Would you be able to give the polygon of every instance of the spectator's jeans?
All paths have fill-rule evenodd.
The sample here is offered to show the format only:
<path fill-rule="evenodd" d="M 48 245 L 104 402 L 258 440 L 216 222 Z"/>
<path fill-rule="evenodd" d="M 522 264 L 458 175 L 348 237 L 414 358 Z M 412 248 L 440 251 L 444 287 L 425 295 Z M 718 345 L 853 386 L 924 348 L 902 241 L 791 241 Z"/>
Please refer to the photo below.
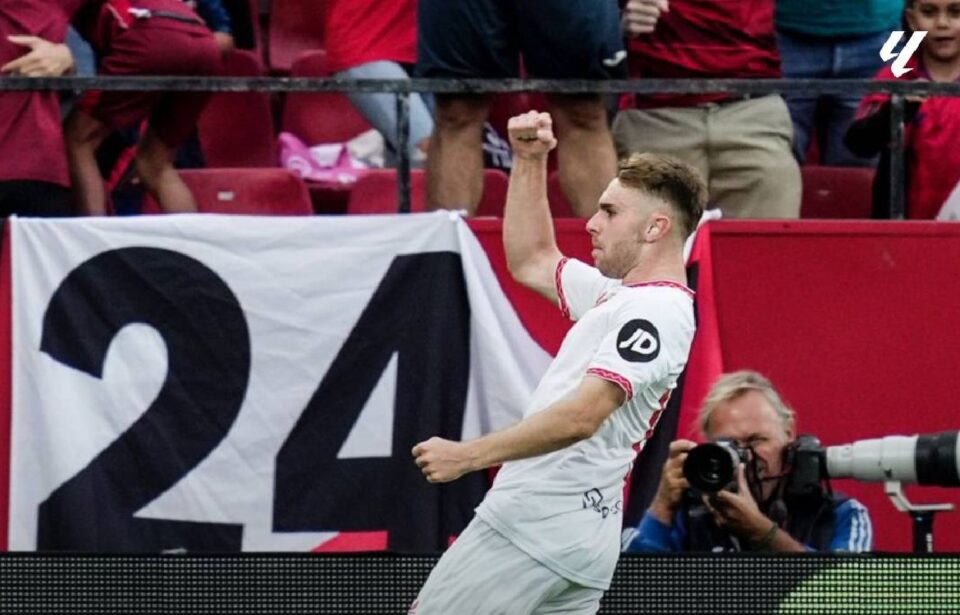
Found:
<path fill-rule="evenodd" d="M 383 135 L 392 153 L 397 153 L 397 129 L 396 96 L 391 94 L 348 93 L 348 98 L 366 120 Z M 410 126 L 408 151 L 414 166 L 423 166 L 426 157 L 417 147 L 420 142 L 430 137 L 433 131 L 433 119 L 424 98 L 419 94 L 414 93 L 410 97 Z M 409 76 L 402 66 L 394 62 L 386 61 L 376 61 L 357 66 L 337 73 L 337 77 L 356 79 L 408 79 Z"/>
<path fill-rule="evenodd" d="M 787 78 L 817 78 L 872 79 L 883 64 L 878 52 L 890 34 L 885 32 L 858 37 L 835 38 L 816 38 L 778 31 L 778 42 L 781 55 L 783 76 Z M 794 154 L 799 162 L 803 163 L 815 129 L 820 150 L 821 164 L 835 166 L 874 166 L 876 158 L 859 158 L 843 145 L 843 137 L 856 111 L 861 97 L 857 94 L 842 96 L 795 95 L 785 96 L 794 126 Z"/>
<path fill-rule="evenodd" d="M 781 96 L 771 96 L 695 106 L 623 110 L 615 118 L 613 129 L 618 155 L 624 156 L 632 152 L 653 152 L 672 155 L 693 165 L 701 174 L 708 188 L 710 206 L 720 207 L 725 217 L 740 218 L 799 218 L 801 198 L 801 179 L 798 165 L 791 152 L 792 124 L 786 107 Z"/>
<path fill-rule="evenodd" d="M 89 44 L 72 28 L 69 28 L 66 42 L 75 60 L 75 72 L 76 76 L 92 76 L 96 74 L 96 59 L 93 51 Z"/>

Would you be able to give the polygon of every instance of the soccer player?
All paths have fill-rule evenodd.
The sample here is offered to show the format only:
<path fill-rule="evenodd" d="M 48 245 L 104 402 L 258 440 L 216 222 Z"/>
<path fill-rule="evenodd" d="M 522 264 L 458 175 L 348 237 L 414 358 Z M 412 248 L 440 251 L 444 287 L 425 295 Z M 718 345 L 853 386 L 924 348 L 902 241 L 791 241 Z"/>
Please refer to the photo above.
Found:
<path fill-rule="evenodd" d="M 80 212 L 89 215 L 102 215 L 106 210 L 106 194 L 95 154 L 103 140 L 115 130 L 135 126 L 147 119 L 147 128 L 139 144 L 136 161 L 137 172 L 146 189 L 154 196 L 165 213 L 196 211 L 196 202 L 174 168 L 172 161 L 177 148 L 192 132 L 209 96 L 200 92 L 93 92 L 85 93 L 67 119 L 65 129 L 71 174 Z M 214 36 L 200 17 L 180 0 L 70 0 L 74 11 L 80 11 L 73 22 L 99 55 L 98 73 L 102 75 L 184 75 L 207 76 L 216 74 L 220 67 L 221 53 Z"/>
<path fill-rule="evenodd" d="M 609 586 L 619 556 L 623 484 L 636 454 L 634 444 L 645 441 L 686 363 L 694 332 L 693 294 L 687 287 L 681 248 L 699 220 L 707 192 L 700 176 L 685 163 L 663 156 L 643 154 L 629 158 L 600 197 L 599 210 L 585 225 L 592 239 L 595 267 L 563 257 L 555 242 L 546 191 L 547 155 L 556 145 L 550 114 L 532 111 L 509 120 L 509 135 L 515 158 L 508 193 L 504 224 L 504 240 L 509 269 L 515 278 L 557 304 L 575 323 L 538 387 L 522 421 L 509 428 L 470 441 L 456 442 L 434 437 L 413 447 L 415 461 L 430 482 L 450 482 L 465 473 L 505 463 L 472 522 L 436 565 L 409 612 L 419 615 L 450 614 L 597 612 L 601 595 Z"/>

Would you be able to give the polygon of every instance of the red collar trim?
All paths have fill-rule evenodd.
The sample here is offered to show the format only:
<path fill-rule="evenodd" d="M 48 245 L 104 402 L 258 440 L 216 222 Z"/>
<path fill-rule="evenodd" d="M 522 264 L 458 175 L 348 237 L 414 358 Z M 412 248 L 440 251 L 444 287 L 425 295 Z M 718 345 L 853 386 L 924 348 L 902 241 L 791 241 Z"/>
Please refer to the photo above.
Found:
<path fill-rule="evenodd" d="M 688 295 L 691 299 L 695 297 L 695 292 L 686 286 L 675 282 L 663 280 L 659 280 L 657 281 L 653 281 L 630 284 L 625 284 L 624 286 L 633 288 L 638 287 L 645 287 L 649 286 L 658 287 L 671 287 L 682 291 Z"/>

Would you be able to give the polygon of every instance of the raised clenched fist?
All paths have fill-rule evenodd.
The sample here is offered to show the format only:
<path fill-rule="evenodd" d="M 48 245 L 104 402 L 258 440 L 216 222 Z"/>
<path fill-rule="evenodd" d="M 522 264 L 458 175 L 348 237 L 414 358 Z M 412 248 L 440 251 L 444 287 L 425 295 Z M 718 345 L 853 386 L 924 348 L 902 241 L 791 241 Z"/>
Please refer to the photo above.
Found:
<path fill-rule="evenodd" d="M 509 140 L 515 156 L 523 158 L 545 159 L 548 154 L 557 144 L 552 127 L 552 119 L 549 113 L 531 111 L 511 118 L 508 123 Z"/>

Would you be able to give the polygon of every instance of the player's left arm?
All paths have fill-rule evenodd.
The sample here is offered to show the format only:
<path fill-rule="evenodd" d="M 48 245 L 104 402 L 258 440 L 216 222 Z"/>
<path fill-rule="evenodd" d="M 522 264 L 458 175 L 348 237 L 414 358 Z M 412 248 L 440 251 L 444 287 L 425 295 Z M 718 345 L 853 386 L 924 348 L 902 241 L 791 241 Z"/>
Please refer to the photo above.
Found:
<path fill-rule="evenodd" d="M 609 381 L 588 375 L 583 380 L 572 398 L 562 400 L 506 429 L 470 441 L 458 442 L 435 437 L 415 445 L 412 452 L 416 463 L 430 482 L 446 482 L 454 480 L 466 473 L 494 466 L 509 461 L 542 455 L 567 447 L 592 436 L 612 412 L 625 402 L 625 393 L 621 387 Z"/>

